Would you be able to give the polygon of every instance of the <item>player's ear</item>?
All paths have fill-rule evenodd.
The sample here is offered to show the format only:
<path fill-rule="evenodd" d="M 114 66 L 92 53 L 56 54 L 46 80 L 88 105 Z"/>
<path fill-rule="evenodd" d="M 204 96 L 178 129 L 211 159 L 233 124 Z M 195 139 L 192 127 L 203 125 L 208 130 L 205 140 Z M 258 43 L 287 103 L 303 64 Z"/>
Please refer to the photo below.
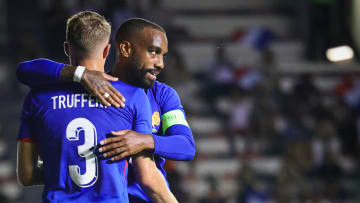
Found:
<path fill-rule="evenodd" d="M 106 59 L 110 51 L 111 45 L 109 44 L 107 44 L 104 49 L 103 52 L 103 59 Z"/>
<path fill-rule="evenodd" d="M 120 53 L 122 56 L 127 58 L 131 56 L 132 50 L 132 45 L 131 43 L 127 41 L 124 41 L 119 44 L 119 49 Z"/>
<path fill-rule="evenodd" d="M 68 42 L 64 42 L 64 51 L 67 57 L 70 57 L 70 47 Z"/>

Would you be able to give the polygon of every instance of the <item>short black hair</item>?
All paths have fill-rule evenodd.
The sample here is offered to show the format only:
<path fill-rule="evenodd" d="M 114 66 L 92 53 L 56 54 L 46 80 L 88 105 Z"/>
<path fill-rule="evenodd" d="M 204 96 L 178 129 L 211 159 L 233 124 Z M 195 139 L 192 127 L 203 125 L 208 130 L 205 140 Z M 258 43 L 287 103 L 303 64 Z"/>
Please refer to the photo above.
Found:
<path fill-rule="evenodd" d="M 116 33 L 115 38 L 116 43 L 118 43 L 118 44 L 125 40 L 130 40 L 130 39 L 137 31 L 142 30 L 147 27 L 151 27 L 152 28 L 160 31 L 164 33 L 166 33 L 164 29 L 159 25 L 155 23 L 145 19 L 141 18 L 130 18 L 121 24 Z"/>

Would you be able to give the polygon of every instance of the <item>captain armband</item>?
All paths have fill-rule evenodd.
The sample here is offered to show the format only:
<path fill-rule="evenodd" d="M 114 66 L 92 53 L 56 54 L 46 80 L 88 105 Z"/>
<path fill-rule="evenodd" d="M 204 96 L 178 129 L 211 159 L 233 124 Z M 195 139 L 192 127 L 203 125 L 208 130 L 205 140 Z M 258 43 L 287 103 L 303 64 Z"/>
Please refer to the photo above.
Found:
<path fill-rule="evenodd" d="M 173 110 L 166 113 L 162 115 L 161 119 L 162 123 L 162 131 L 164 135 L 166 131 L 169 127 L 170 127 L 174 125 L 183 125 L 189 127 L 189 126 L 185 118 L 185 117 L 184 113 L 180 110 L 178 108 L 177 110 Z"/>

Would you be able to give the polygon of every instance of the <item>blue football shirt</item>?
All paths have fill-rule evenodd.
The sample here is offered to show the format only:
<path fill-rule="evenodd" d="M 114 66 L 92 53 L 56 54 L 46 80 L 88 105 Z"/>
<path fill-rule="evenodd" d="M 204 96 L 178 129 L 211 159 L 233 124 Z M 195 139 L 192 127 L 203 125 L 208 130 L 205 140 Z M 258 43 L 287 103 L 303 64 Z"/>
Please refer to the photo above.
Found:
<path fill-rule="evenodd" d="M 155 150 L 154 157 L 157 167 L 161 172 L 165 178 L 166 182 L 166 173 L 163 167 L 166 161 L 165 157 L 158 155 L 164 153 L 179 157 L 180 156 L 190 156 L 187 154 L 193 154 L 194 150 L 190 149 L 184 152 L 184 148 L 187 148 L 181 140 L 188 139 L 190 143 L 194 143 L 191 131 L 185 118 L 185 114 L 178 95 L 174 89 L 163 83 L 156 81 L 153 87 L 146 90 L 146 93 L 150 103 L 152 114 L 152 131 L 155 143 Z M 142 189 L 139 183 L 135 179 L 135 175 L 131 164 L 129 165 L 128 184 L 129 198 L 130 202 L 135 203 L 150 202 L 150 200 Z M 161 139 L 167 138 L 170 134 L 173 138 L 165 140 L 168 143 L 159 144 Z M 184 134 L 188 135 L 190 136 L 184 136 Z"/>
<path fill-rule="evenodd" d="M 195 154 L 196 148 L 192 132 L 185 119 L 185 114 L 179 97 L 176 91 L 168 85 L 156 81 L 153 87 L 145 91 L 151 105 L 152 133 L 155 145 L 154 154 L 155 161 L 158 168 L 166 178 L 166 173 L 163 167 L 166 159 L 179 160 L 192 160 Z M 41 86 L 51 85 L 60 83 L 59 81 L 59 77 L 61 70 L 65 65 L 48 59 L 35 59 L 30 61 L 26 61 L 19 64 L 16 73 L 18 80 L 27 85 L 33 88 Z M 136 182 L 135 177 L 131 166 L 129 166 L 128 182 L 129 196 L 130 202 L 138 203 L 143 202 L 151 202 L 145 194 L 140 185 Z"/>
<path fill-rule="evenodd" d="M 56 85 L 44 88 L 34 88 L 28 95 L 24 104 L 21 120 L 22 121 L 18 140 L 29 140 L 36 141 L 39 147 L 39 151 L 44 163 L 44 181 L 43 202 L 128 202 L 127 179 L 127 163 L 126 159 L 113 163 L 98 157 L 91 151 L 101 140 L 105 139 L 110 131 L 128 129 L 147 134 L 151 133 L 151 118 L 149 102 L 143 90 L 120 82 L 112 83 L 127 99 L 125 108 L 103 107 L 94 96 L 90 95 L 78 84 L 72 84 Z"/>

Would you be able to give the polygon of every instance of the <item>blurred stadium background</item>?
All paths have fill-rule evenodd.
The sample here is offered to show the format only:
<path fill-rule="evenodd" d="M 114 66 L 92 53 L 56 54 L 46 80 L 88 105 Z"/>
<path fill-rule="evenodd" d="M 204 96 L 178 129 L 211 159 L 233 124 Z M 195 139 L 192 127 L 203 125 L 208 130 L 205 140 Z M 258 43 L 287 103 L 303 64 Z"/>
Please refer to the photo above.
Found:
<path fill-rule="evenodd" d="M 358 63 L 360 39 L 360 0 L 158 0 L 108 0 L 104 1 L 90 0 L 35 0 L 31 1 L 9 0 L 0 0 L 0 113 L 0 202 L 28 203 L 41 201 L 41 187 L 23 188 L 18 185 L 15 171 L 17 134 L 22 103 L 28 89 L 16 81 L 15 70 L 18 62 L 41 57 L 46 57 L 66 62 L 62 47 L 65 36 L 65 21 L 71 15 L 82 10 L 91 10 L 99 12 L 111 21 L 115 30 L 121 22 L 130 17 L 143 17 L 154 21 L 166 28 L 169 41 L 169 53 L 166 60 L 167 69 L 162 73 L 160 80 L 174 87 L 180 95 L 197 144 L 197 154 L 192 162 L 167 162 L 168 177 L 172 190 L 181 202 L 218 203 L 236 202 L 243 203 L 307 203 L 360 202 L 359 144 L 360 126 L 359 114 L 360 100 L 360 67 Z M 108 60 L 107 70 L 114 60 L 113 54 Z M 339 49 L 328 49 L 343 46 Z"/>

